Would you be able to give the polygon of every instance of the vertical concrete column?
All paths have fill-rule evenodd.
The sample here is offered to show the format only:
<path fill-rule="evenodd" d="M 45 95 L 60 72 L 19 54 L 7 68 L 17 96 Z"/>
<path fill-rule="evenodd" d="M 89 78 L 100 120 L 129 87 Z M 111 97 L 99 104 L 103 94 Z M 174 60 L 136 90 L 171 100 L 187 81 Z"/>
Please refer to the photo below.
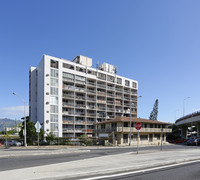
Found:
<path fill-rule="evenodd" d="M 197 126 L 197 137 L 200 137 L 200 123 L 198 123 Z"/>
<path fill-rule="evenodd" d="M 182 126 L 181 129 L 181 137 L 183 138 L 187 138 L 187 131 L 188 127 L 186 126 Z"/>

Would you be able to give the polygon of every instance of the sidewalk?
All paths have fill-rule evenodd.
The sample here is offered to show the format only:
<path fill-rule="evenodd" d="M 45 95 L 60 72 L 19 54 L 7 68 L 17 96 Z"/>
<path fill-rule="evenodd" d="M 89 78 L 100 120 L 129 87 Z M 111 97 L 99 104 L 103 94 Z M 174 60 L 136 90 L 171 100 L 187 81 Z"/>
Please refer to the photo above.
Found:
<path fill-rule="evenodd" d="M 88 159 L 74 161 L 49 165 L 20 169 L 5 171 L 0 172 L 1 179 L 12 180 L 20 180 L 41 179 L 67 179 L 76 177 L 76 179 L 83 176 L 94 175 L 104 175 L 109 173 L 122 172 L 126 171 L 143 169 L 151 167 L 160 166 L 175 163 L 198 159 L 200 159 L 200 149 L 190 149 L 186 150 L 181 150 L 149 151 L 140 151 L 138 155 L 135 152 L 131 153 L 127 153 L 100 157 Z"/>

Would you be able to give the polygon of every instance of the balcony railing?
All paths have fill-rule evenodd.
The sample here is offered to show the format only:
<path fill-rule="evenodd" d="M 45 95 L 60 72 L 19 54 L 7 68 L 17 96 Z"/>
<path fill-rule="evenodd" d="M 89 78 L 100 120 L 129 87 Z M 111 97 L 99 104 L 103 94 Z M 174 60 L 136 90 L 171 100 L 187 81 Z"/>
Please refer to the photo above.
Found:
<path fill-rule="evenodd" d="M 97 87 L 104 88 L 106 88 L 106 86 L 101 84 L 97 84 Z"/>
<path fill-rule="evenodd" d="M 63 122 L 62 120 L 63 124 L 73 124 L 75 122 L 72 120 L 63 120 Z"/>
<path fill-rule="evenodd" d="M 74 129 L 72 128 L 63 128 L 63 132 L 74 132 Z"/>
<path fill-rule="evenodd" d="M 95 86 L 95 83 L 89 82 L 86 83 L 89 85 Z"/>
<path fill-rule="evenodd" d="M 76 119 L 75 124 L 86 124 L 86 122 L 81 120 L 77 120 Z"/>
<path fill-rule="evenodd" d="M 123 92 L 123 89 L 116 88 L 115 90 L 121 92 Z"/>
<path fill-rule="evenodd" d="M 114 90 L 116 88 L 108 86 L 107 85 L 107 89 L 112 90 Z"/>
<path fill-rule="evenodd" d="M 67 111 L 63 111 L 63 115 L 74 115 L 74 112 Z"/>
<path fill-rule="evenodd" d="M 74 107 L 74 104 L 69 103 L 65 104 L 67 103 L 63 103 L 63 107 Z"/>
<path fill-rule="evenodd" d="M 81 96 L 77 96 L 75 97 L 76 99 L 85 100 L 85 97 Z"/>
<path fill-rule="evenodd" d="M 87 93 L 91 93 L 94 94 L 97 93 L 93 90 L 87 90 Z"/>
<path fill-rule="evenodd" d="M 87 98 L 87 101 L 96 101 L 96 99 L 94 98 Z"/>
<path fill-rule="evenodd" d="M 75 97 L 72 95 L 63 95 L 63 98 L 69 98 L 73 99 Z"/>
<path fill-rule="evenodd" d="M 162 132 L 162 128 L 142 128 L 141 127 L 140 132 L 160 132 L 161 133 Z M 130 127 L 117 127 L 117 132 L 130 132 Z M 167 128 L 163 128 L 163 132 L 166 133 L 172 132 L 172 130 Z M 136 128 L 134 127 L 132 127 L 131 130 L 131 132 L 137 132 Z"/>
<path fill-rule="evenodd" d="M 106 101 L 104 100 L 97 100 L 97 103 L 106 103 Z"/>
<path fill-rule="evenodd" d="M 74 87 L 75 91 L 84 92 L 86 92 L 85 88 L 75 87 L 75 89 Z"/>

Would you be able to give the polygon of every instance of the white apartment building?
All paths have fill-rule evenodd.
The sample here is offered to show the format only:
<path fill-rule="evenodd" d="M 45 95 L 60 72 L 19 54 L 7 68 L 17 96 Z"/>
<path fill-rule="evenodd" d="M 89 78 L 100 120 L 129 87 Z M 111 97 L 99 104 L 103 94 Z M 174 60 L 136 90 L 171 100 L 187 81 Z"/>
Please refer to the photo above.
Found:
<path fill-rule="evenodd" d="M 59 137 L 79 137 L 82 135 L 86 135 L 89 137 L 96 136 L 95 131 L 98 122 L 114 119 L 118 117 L 137 117 L 138 82 L 134 80 L 117 75 L 117 69 L 115 66 L 105 63 L 98 65 L 97 63 L 97 68 L 92 68 L 92 59 L 81 55 L 76 57 L 73 61 L 66 60 L 46 55 L 45 54 L 37 67 L 31 67 L 29 75 L 29 91 L 30 119 L 34 122 L 39 121 L 46 134 L 52 132 Z"/>

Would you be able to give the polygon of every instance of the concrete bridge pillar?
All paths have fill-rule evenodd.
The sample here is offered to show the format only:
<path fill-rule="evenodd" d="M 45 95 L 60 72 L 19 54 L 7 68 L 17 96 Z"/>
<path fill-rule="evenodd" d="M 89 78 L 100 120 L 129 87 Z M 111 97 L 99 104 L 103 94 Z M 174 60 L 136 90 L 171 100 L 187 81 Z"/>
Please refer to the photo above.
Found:
<path fill-rule="evenodd" d="M 198 123 L 197 126 L 197 137 L 200 137 L 200 123 Z"/>
<path fill-rule="evenodd" d="M 181 137 L 183 138 L 187 138 L 187 131 L 188 127 L 186 126 L 182 126 L 181 129 Z"/>

